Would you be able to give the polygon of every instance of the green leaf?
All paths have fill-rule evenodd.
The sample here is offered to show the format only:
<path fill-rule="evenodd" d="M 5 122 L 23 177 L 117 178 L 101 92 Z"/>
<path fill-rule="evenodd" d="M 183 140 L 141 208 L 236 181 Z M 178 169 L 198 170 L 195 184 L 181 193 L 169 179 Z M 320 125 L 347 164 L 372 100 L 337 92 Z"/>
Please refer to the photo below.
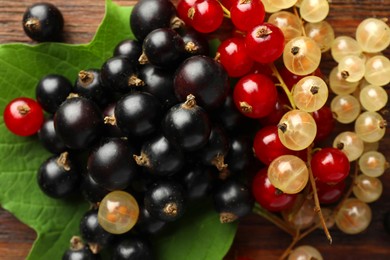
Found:
<path fill-rule="evenodd" d="M 71 236 L 79 234 L 78 227 L 81 217 L 88 208 L 87 203 L 54 200 L 43 195 L 37 186 L 36 177 L 36 172 L 40 164 L 50 156 L 41 146 L 36 137 L 23 138 L 15 136 L 8 132 L 0 115 L 0 203 L 2 207 L 11 212 L 20 220 L 34 229 L 37 233 L 37 238 L 29 255 L 29 259 L 60 259 L 64 251 L 68 247 Z M 115 46 L 121 40 L 134 37 L 129 28 L 130 7 L 120 7 L 108 0 L 106 4 L 106 15 L 93 40 L 90 44 L 82 45 L 75 45 L 56 43 L 46 43 L 33 46 L 22 44 L 10 44 L 0 45 L 0 111 L 3 111 L 7 103 L 14 98 L 22 96 L 35 98 L 35 87 L 40 78 L 50 73 L 62 74 L 73 81 L 81 69 L 94 68 L 100 68 L 103 62 L 110 57 Z M 224 256 L 231 244 L 236 230 L 236 225 L 222 225 L 218 223 L 218 216 L 211 209 L 200 211 L 199 215 L 189 214 L 170 230 L 170 234 L 156 240 L 157 254 L 159 259 L 220 259 Z"/>

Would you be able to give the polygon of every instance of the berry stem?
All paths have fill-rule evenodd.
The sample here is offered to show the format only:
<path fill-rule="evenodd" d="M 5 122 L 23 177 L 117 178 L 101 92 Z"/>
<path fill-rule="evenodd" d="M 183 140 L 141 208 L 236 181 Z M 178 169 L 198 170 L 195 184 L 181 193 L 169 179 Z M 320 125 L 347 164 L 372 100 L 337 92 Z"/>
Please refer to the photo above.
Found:
<path fill-rule="evenodd" d="M 317 189 L 316 187 L 315 180 L 311 167 L 310 163 L 312 155 L 312 147 L 311 145 L 308 149 L 307 163 L 308 165 L 310 183 L 311 183 L 315 205 L 314 211 L 318 214 L 320 221 L 321 224 L 328 240 L 329 240 L 330 244 L 332 244 L 332 238 L 328 229 L 326 225 L 326 222 L 322 213 L 318 197 Z"/>
<path fill-rule="evenodd" d="M 259 204 L 255 203 L 253 210 L 254 213 L 264 218 L 272 223 L 287 233 L 288 233 L 293 236 L 295 236 L 297 231 L 292 227 L 289 225 L 284 221 L 275 215 L 262 208 Z"/>
<path fill-rule="evenodd" d="M 229 18 L 230 20 L 231 16 L 230 11 L 218 0 L 218 2 L 220 5 L 223 11 L 224 15 L 224 17 Z"/>
<path fill-rule="evenodd" d="M 291 106 L 294 109 L 296 109 L 296 105 L 295 104 L 291 93 L 284 81 L 277 69 L 275 65 L 272 63 L 270 63 L 269 66 L 273 73 L 273 74 L 278 80 L 280 84 L 278 84 L 283 90 L 288 98 Z"/>
<path fill-rule="evenodd" d="M 301 31 L 303 36 L 306 36 L 306 33 L 304 27 L 303 21 L 299 14 L 298 15 L 298 11 L 296 6 L 294 6 L 293 9 L 295 16 L 297 16 L 299 18 L 300 22 Z"/>

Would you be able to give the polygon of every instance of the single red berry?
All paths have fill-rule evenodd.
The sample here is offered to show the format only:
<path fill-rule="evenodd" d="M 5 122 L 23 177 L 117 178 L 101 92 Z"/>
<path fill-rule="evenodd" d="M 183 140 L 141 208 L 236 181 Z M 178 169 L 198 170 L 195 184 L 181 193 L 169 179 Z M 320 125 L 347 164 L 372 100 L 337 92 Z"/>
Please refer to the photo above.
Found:
<path fill-rule="evenodd" d="M 325 139 L 331 134 L 333 129 L 334 129 L 334 118 L 331 110 L 329 106 L 325 105 L 320 109 L 318 110 L 313 112 L 312 115 L 317 125 L 317 131 L 315 139 L 316 143 Z"/>
<path fill-rule="evenodd" d="M 341 197 L 344 193 L 345 187 L 346 189 L 346 185 L 345 181 L 341 181 L 333 185 L 330 185 L 326 183 L 321 182 L 317 180 L 316 183 L 317 192 L 319 201 L 322 204 L 331 204 L 337 202 Z"/>
<path fill-rule="evenodd" d="M 186 25 L 191 25 L 192 21 L 188 16 L 188 12 L 191 7 L 193 7 L 196 1 L 197 0 L 179 0 L 177 4 L 177 9 L 178 17 L 184 21 Z"/>
<path fill-rule="evenodd" d="M 282 155 L 291 154 L 295 154 L 295 151 L 292 151 L 285 147 L 281 142 L 278 135 L 278 127 L 275 125 L 271 126 L 267 126 L 260 129 L 256 134 L 253 142 L 253 146 L 254 152 L 257 158 L 264 164 L 269 165 L 273 160 Z"/>
<path fill-rule="evenodd" d="M 252 192 L 256 201 L 264 208 L 268 210 L 273 212 L 277 212 L 289 209 L 294 205 L 297 195 L 295 194 L 286 194 L 275 188 L 271 183 L 268 178 L 267 173 L 267 168 L 263 168 L 255 176 L 252 183 Z"/>
<path fill-rule="evenodd" d="M 226 9 L 230 10 L 230 9 L 235 2 L 235 0 L 220 0 L 220 2 Z"/>
<path fill-rule="evenodd" d="M 347 156 L 343 152 L 336 148 L 324 148 L 314 154 L 311 160 L 311 168 L 314 176 L 320 181 L 325 183 L 334 184 L 339 182 L 343 180 L 348 176 L 350 168 L 350 164 Z"/>
<path fill-rule="evenodd" d="M 284 82 L 289 89 L 290 90 L 292 90 L 293 86 L 301 79 L 305 77 L 303 76 L 302 76 L 294 74 L 288 70 L 285 66 L 281 66 L 278 70 Z"/>
<path fill-rule="evenodd" d="M 41 126 L 43 122 L 44 118 L 43 111 L 40 105 L 34 99 L 24 97 L 20 97 L 13 100 L 7 105 L 4 111 L 3 115 L 5 124 L 10 131 L 15 134 L 21 136 L 29 136 L 37 133 Z"/>
<path fill-rule="evenodd" d="M 278 79 L 275 77 L 274 77 L 272 69 L 267 65 L 269 64 L 258 63 L 260 62 L 255 62 L 253 67 L 252 68 L 252 73 L 261 74 L 263 74 L 269 76 L 275 83 L 279 83 Z"/>
<path fill-rule="evenodd" d="M 222 42 L 219 46 L 217 51 L 219 54 L 218 58 L 220 62 L 227 72 L 230 77 L 239 77 L 243 76 L 249 72 L 254 64 L 253 60 L 249 58 L 245 50 L 245 42 L 243 38 L 231 38 Z"/>
<path fill-rule="evenodd" d="M 195 4 L 191 7 L 189 9 L 187 14 L 188 18 L 192 20 L 189 24 L 197 31 L 203 33 L 209 33 L 214 31 L 220 27 L 222 23 L 223 19 L 223 12 L 222 8 L 219 3 L 215 0 L 196 0 Z"/>
<path fill-rule="evenodd" d="M 278 95 L 273 112 L 272 112 L 267 116 L 259 119 L 260 123 L 264 126 L 269 125 L 278 125 L 278 124 L 283 116 L 283 115 L 289 111 L 289 101 L 287 97 L 284 93 L 278 91 Z"/>
<path fill-rule="evenodd" d="M 274 83 L 270 78 L 264 75 L 260 74 L 248 74 L 240 79 L 235 86 L 234 90 L 233 95 L 234 102 L 239 111 L 244 115 L 251 118 L 258 118 L 266 116 L 270 114 L 274 110 L 277 99 L 278 94 Z"/>
<path fill-rule="evenodd" d="M 261 63 L 269 63 L 273 62 L 282 55 L 284 48 L 284 36 L 282 31 L 276 26 L 272 24 L 268 23 L 264 23 L 257 26 L 250 30 L 246 36 L 245 42 L 246 44 L 248 55 L 254 60 Z"/>
<path fill-rule="evenodd" d="M 251 30 L 254 27 L 262 23 L 263 23 L 265 15 L 265 9 L 263 3 L 259 0 L 235 0 L 232 5 L 230 9 L 231 16 L 231 20 L 234 25 L 238 30 L 247 31 Z"/>

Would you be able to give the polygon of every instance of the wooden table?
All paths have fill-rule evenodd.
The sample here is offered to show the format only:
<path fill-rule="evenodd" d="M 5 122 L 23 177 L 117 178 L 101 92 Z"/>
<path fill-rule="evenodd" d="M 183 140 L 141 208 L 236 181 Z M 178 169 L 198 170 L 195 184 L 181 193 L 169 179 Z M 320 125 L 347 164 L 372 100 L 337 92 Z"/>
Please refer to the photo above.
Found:
<path fill-rule="evenodd" d="M 384 185 L 384 193 L 380 200 L 371 204 L 373 212 L 373 220 L 368 230 L 358 235 L 346 235 L 335 229 L 331 230 L 334 243 L 330 246 L 322 232 L 318 230 L 299 243 L 302 244 L 311 244 L 321 251 L 325 259 L 390 259 L 390 235 L 384 232 L 382 222 L 384 213 L 390 210 L 390 178 L 388 170 L 381 179 Z M 246 256 L 256 259 L 276 259 L 280 256 L 291 241 L 291 237 L 268 222 L 252 214 L 241 222 L 234 244 L 226 259 L 234 259 L 238 256 Z M 63 13 L 65 20 L 65 37 L 67 43 L 85 43 L 90 41 L 104 14 L 104 0 L 47 0 L 58 6 Z M 359 22 L 369 16 L 384 18 L 390 18 L 390 0 L 333 0 L 331 4 L 331 11 L 327 20 L 332 24 L 337 36 L 342 35 L 354 36 L 355 29 Z M 35 238 L 35 232 L 21 223 L 9 213 L 0 208 L 0 259 L 24 259 L 28 252 Z M 11 1 L 7 0 L 0 0 L 0 43 L 19 42 L 30 42 L 30 39 L 25 36 L 22 30 L 21 21 L 22 14 L 27 6 L 38 1 L 30 0 Z M 389 158 L 390 152 L 390 138 L 388 129 L 387 134 L 380 147 L 381 151 Z M 326 75 L 335 64 L 328 53 L 324 57 L 323 71 Z M 116 2 L 122 5 L 131 5 L 137 1 L 131 0 L 117 0 Z M 385 53 L 389 58 L 390 51 L 388 47 Z"/>

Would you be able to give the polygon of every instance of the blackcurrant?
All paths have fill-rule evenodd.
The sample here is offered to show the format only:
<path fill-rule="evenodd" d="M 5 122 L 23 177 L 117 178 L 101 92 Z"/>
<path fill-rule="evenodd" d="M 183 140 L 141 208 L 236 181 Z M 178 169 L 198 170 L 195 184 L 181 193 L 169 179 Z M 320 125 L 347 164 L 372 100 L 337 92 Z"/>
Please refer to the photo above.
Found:
<path fill-rule="evenodd" d="M 103 109 L 104 125 L 104 135 L 108 137 L 124 137 L 125 135 L 119 128 L 116 123 L 114 114 L 115 110 L 116 103 L 110 103 Z"/>
<path fill-rule="evenodd" d="M 59 154 L 65 151 L 66 147 L 62 140 L 59 138 L 55 130 L 54 126 L 54 122 L 52 118 L 47 118 L 42 125 L 39 131 L 38 132 L 38 136 L 41 143 L 45 149 L 54 154 Z"/>
<path fill-rule="evenodd" d="M 60 40 L 63 29 L 64 22 L 63 17 L 60 11 L 57 7 L 52 4 L 48 3 L 37 3 L 27 8 L 23 16 L 23 28 L 28 37 L 34 40 L 39 42 L 56 41 Z"/>
<path fill-rule="evenodd" d="M 138 60 L 142 53 L 142 44 L 136 40 L 128 39 L 120 42 L 115 48 L 113 54 L 115 56 L 122 56 L 127 58 L 133 66 L 137 66 L 139 64 Z"/>
<path fill-rule="evenodd" d="M 139 42 L 143 42 L 144 38 L 152 31 L 159 28 L 169 28 L 174 20 L 173 20 L 176 16 L 176 10 L 173 4 L 168 0 L 157 0 L 153 1 L 138 1 L 134 6 L 130 18 L 130 26 L 131 30 Z"/>
<path fill-rule="evenodd" d="M 102 141 L 98 146 L 96 146 L 89 156 L 87 166 L 88 171 L 94 181 L 99 185 L 108 190 L 119 190 L 124 189 L 129 186 L 137 171 L 135 163 L 131 156 L 136 152 L 133 148 L 129 146 L 125 140 L 118 138 L 111 138 Z"/>
<path fill-rule="evenodd" d="M 151 246 L 148 241 L 140 237 L 133 236 L 124 239 L 119 243 L 114 246 L 112 259 L 115 260 L 150 260 L 155 259 L 153 255 L 153 251 Z"/>
<path fill-rule="evenodd" d="M 68 197 L 78 190 L 81 178 L 81 175 L 70 158 L 68 152 L 65 152 L 58 156 L 53 156 L 46 160 L 40 167 L 37 175 L 38 185 L 43 192 L 50 197 L 55 198 L 64 198 Z"/>
<path fill-rule="evenodd" d="M 149 188 L 145 194 L 144 201 L 144 205 L 147 211 L 154 217 L 160 220 L 168 222 L 174 221 L 180 218 L 184 213 L 186 207 L 186 203 L 185 192 L 180 184 L 173 181 L 165 180 L 159 180 L 152 184 Z"/>
<path fill-rule="evenodd" d="M 103 127 L 103 119 L 102 114 L 97 105 L 91 100 L 81 97 L 72 97 L 63 102 L 54 115 L 54 124 L 57 135 L 60 137 L 67 147 L 74 149 L 85 149 L 90 147 L 97 139 L 101 135 Z"/>
<path fill-rule="evenodd" d="M 220 215 L 220 219 L 221 223 L 229 223 L 250 213 L 254 204 L 254 200 L 251 193 L 250 189 L 245 185 L 233 179 L 228 179 L 230 180 L 223 181 L 216 189 L 213 194 L 214 206 L 216 210 Z"/>
<path fill-rule="evenodd" d="M 108 103 L 109 96 L 100 79 L 100 70 L 96 69 L 88 69 L 86 70 L 81 70 L 78 74 L 74 87 L 73 91 L 81 96 L 85 97 L 92 100 L 97 104 L 103 106 Z"/>
<path fill-rule="evenodd" d="M 71 240 L 71 244 L 69 249 L 65 251 L 62 257 L 62 260 L 96 260 L 101 259 L 99 254 L 95 254 L 86 246 L 82 243 L 81 238 L 74 236 Z"/>
<path fill-rule="evenodd" d="M 142 49 L 143 47 L 143 53 L 140 59 L 140 64 L 150 63 L 155 66 L 162 68 L 176 68 L 179 64 L 184 58 L 185 49 L 184 48 L 184 41 L 178 33 L 172 29 L 168 28 L 160 28 L 155 30 L 154 30 L 147 35 L 143 42 Z"/>
<path fill-rule="evenodd" d="M 102 83 L 106 89 L 116 92 L 125 93 L 129 92 L 135 87 L 142 86 L 144 83 L 137 77 L 136 70 L 136 66 L 132 64 L 128 58 L 121 56 L 117 56 L 109 59 L 103 64 L 101 69 L 100 76 Z"/>
<path fill-rule="evenodd" d="M 198 165 L 189 165 L 176 176 L 175 176 L 178 181 L 183 184 L 184 189 L 185 188 L 188 199 L 199 199 L 205 197 L 210 192 L 213 182 L 213 176 L 217 176 L 216 169 L 200 164 Z"/>
<path fill-rule="evenodd" d="M 195 96 L 199 104 L 206 109 L 213 109 L 223 104 L 229 90 L 229 86 L 228 75 L 221 65 L 213 59 L 207 56 L 197 55 L 187 59 L 180 65 L 175 74 L 174 83 L 174 88 L 176 95 L 180 101 L 185 101 L 188 94 L 191 94 Z"/>
<path fill-rule="evenodd" d="M 160 69 L 150 64 L 146 64 L 140 68 L 139 75 L 140 79 L 145 82 L 145 87 L 144 85 L 143 90 L 152 94 L 159 100 L 165 111 L 171 107 L 179 102 L 176 97 L 173 88 L 173 75 L 172 71 Z"/>
<path fill-rule="evenodd" d="M 140 208 L 138 222 L 137 220 L 136 228 L 139 232 L 147 234 L 156 234 L 166 226 L 166 222 L 160 220 L 150 215 L 150 214 L 146 209 L 145 207 L 141 206 Z"/>
<path fill-rule="evenodd" d="M 175 105 L 167 112 L 163 120 L 162 125 L 163 133 L 168 139 L 181 148 L 188 151 L 193 151 L 201 148 L 207 143 L 211 130 L 211 124 L 208 116 L 205 110 L 196 104 L 194 95 L 189 95 L 186 102 Z"/>
<path fill-rule="evenodd" d="M 186 53 L 187 57 L 192 56 L 199 55 L 203 55 L 208 56 L 209 54 L 209 46 L 208 42 L 205 37 L 193 29 L 187 28 L 186 29 L 181 35 L 184 42 L 184 46 Z"/>
<path fill-rule="evenodd" d="M 66 99 L 72 91 L 72 84 L 68 79 L 61 75 L 54 74 L 50 74 L 41 78 L 36 87 L 36 98 L 37 100 L 44 110 L 52 114 L 54 114 L 58 108 Z"/>
<path fill-rule="evenodd" d="M 147 171 L 153 174 L 163 176 L 169 176 L 174 174 L 179 171 L 183 167 L 184 163 L 184 157 L 181 151 L 178 150 L 176 146 L 171 143 L 168 139 L 161 135 L 155 137 L 144 142 L 142 146 L 140 155 L 134 155 L 134 158 L 138 165 L 145 167 Z"/>
<path fill-rule="evenodd" d="M 86 174 L 83 176 L 83 180 L 80 188 L 83 196 L 88 202 L 93 203 L 97 203 L 101 201 L 110 191 L 97 184 L 92 178 L 90 174 Z"/>
<path fill-rule="evenodd" d="M 98 221 L 98 209 L 90 209 L 83 215 L 80 221 L 79 228 L 81 236 L 89 245 L 93 252 L 96 248 L 107 246 L 106 245 L 113 240 L 113 235 L 103 229 L 100 225 Z"/>
<path fill-rule="evenodd" d="M 152 94 L 144 92 L 136 92 L 127 95 L 120 99 L 117 103 L 115 109 L 115 117 L 116 123 L 121 130 L 126 134 L 132 136 L 145 136 L 149 135 L 155 131 L 159 126 L 161 109 L 161 105 L 157 98 L 152 95 Z"/>
<path fill-rule="evenodd" d="M 243 136 L 234 136 L 230 138 L 230 145 L 229 150 L 225 158 L 225 162 L 228 166 L 229 173 L 238 173 L 242 172 L 247 168 L 254 157 L 251 141 L 247 137 Z"/>

